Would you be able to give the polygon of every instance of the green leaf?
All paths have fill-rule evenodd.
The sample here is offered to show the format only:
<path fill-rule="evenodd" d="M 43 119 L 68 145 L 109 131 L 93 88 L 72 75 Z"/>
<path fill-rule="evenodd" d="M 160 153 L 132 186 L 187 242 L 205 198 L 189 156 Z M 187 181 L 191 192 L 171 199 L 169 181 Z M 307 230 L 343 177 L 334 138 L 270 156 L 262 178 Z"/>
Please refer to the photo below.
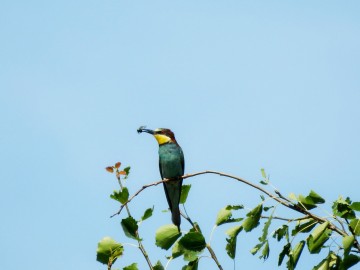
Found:
<path fill-rule="evenodd" d="M 344 236 L 342 240 L 344 251 L 344 255 L 348 255 L 350 252 L 352 246 L 355 240 L 355 237 L 352 235 L 348 236 Z"/>
<path fill-rule="evenodd" d="M 261 173 L 263 178 L 267 178 L 266 173 L 264 168 L 261 168 Z"/>
<path fill-rule="evenodd" d="M 324 199 L 314 191 L 312 190 L 311 190 L 309 195 L 307 197 L 311 198 L 314 203 L 317 204 L 321 204 L 325 203 L 325 199 Z"/>
<path fill-rule="evenodd" d="M 272 213 L 266 222 L 265 222 L 263 230 L 263 234 L 262 235 L 259 239 L 261 241 L 265 241 L 267 238 L 268 234 L 268 230 L 272 221 L 273 217 L 274 210 Z"/>
<path fill-rule="evenodd" d="M 215 225 L 219 226 L 226 223 L 230 223 L 240 221 L 242 220 L 242 218 L 238 218 L 236 219 L 232 218 L 232 210 L 235 209 L 233 210 L 241 209 L 242 206 L 238 205 L 239 206 L 232 206 L 228 205 L 220 210 L 218 213 Z"/>
<path fill-rule="evenodd" d="M 122 256 L 124 249 L 122 245 L 109 237 L 105 237 L 98 243 L 97 254 L 97 261 L 98 261 L 104 264 L 111 265 L 116 261 L 116 259 Z"/>
<path fill-rule="evenodd" d="M 263 210 L 266 212 L 271 209 L 275 207 L 273 206 L 269 206 L 271 207 L 263 207 Z"/>
<path fill-rule="evenodd" d="M 328 221 L 327 221 L 323 223 L 316 228 L 311 234 L 311 237 L 312 235 L 314 241 L 318 240 L 323 233 L 326 229 L 328 227 L 329 223 Z"/>
<path fill-rule="evenodd" d="M 264 256 L 264 254 L 268 253 L 269 251 L 269 245 L 267 240 L 268 230 L 272 220 L 274 211 L 274 209 L 271 215 L 268 219 L 264 225 L 263 230 L 262 236 L 260 237 L 259 238 L 260 243 L 257 244 L 251 251 L 252 255 L 256 254 L 264 245 L 264 247 L 261 257 L 260 255 L 260 259 L 263 258 L 266 260 L 268 256 Z M 264 251 L 264 249 L 267 249 L 268 251 Z"/>
<path fill-rule="evenodd" d="M 296 266 L 302 252 L 305 244 L 305 241 L 303 240 L 298 243 L 292 251 L 290 251 L 290 254 L 289 254 L 291 258 L 293 267 L 295 269 Z"/>
<path fill-rule="evenodd" d="M 232 237 L 237 237 L 238 234 L 242 231 L 243 227 L 240 225 L 233 227 L 227 230 L 226 233 L 229 237 L 234 238 Z"/>
<path fill-rule="evenodd" d="M 161 248 L 164 249 L 168 250 L 176 241 L 181 235 L 181 234 L 176 226 L 172 224 L 168 224 L 170 225 L 165 225 L 159 228 L 156 232 L 156 238 L 155 236 L 156 241 L 156 245 Z"/>
<path fill-rule="evenodd" d="M 186 201 L 188 196 L 189 190 L 190 192 L 191 185 L 183 185 L 182 188 L 180 198 L 180 204 L 184 204 Z"/>
<path fill-rule="evenodd" d="M 126 236 L 133 239 L 140 240 L 141 240 L 138 236 L 137 234 L 138 230 L 138 225 L 136 221 L 133 217 L 131 217 L 131 216 L 121 220 L 121 225 Z"/>
<path fill-rule="evenodd" d="M 204 237 L 201 233 L 197 232 L 190 232 L 186 234 L 179 240 L 179 244 L 183 246 L 185 249 L 193 251 L 202 251 L 206 246 L 205 238 Z"/>
<path fill-rule="evenodd" d="M 360 236 L 360 220 L 358 219 L 354 219 L 350 222 L 350 226 L 354 232 L 354 233 L 356 236 Z"/>
<path fill-rule="evenodd" d="M 134 263 L 130 265 L 123 268 L 123 270 L 138 270 L 137 263 Z"/>
<path fill-rule="evenodd" d="M 180 245 L 178 241 L 173 245 L 172 251 L 172 255 L 170 256 L 174 259 L 184 254 L 184 248 Z"/>
<path fill-rule="evenodd" d="M 325 202 L 325 200 L 319 195 L 315 192 L 316 191 L 311 190 L 308 196 L 304 197 L 303 195 L 299 195 L 297 199 L 299 208 L 300 207 L 309 210 L 317 207 L 316 204 L 321 204 Z"/>
<path fill-rule="evenodd" d="M 121 203 L 123 204 L 128 201 L 129 196 L 129 192 L 127 187 L 124 187 L 120 193 L 120 198 L 119 198 Z"/>
<path fill-rule="evenodd" d="M 197 270 L 198 268 L 198 264 L 199 260 L 197 259 L 193 261 L 191 261 L 188 263 L 189 264 L 183 267 L 182 266 L 182 270 Z"/>
<path fill-rule="evenodd" d="M 305 219 L 297 222 L 297 224 L 293 230 L 292 231 L 292 236 L 294 236 L 298 233 L 305 233 L 309 232 L 315 227 L 317 223 L 318 222 L 311 218 L 307 219 Z"/>
<path fill-rule="evenodd" d="M 302 196 L 304 195 L 299 195 L 298 198 L 298 206 L 304 209 L 309 210 L 310 210 L 317 207 L 316 205 L 311 198 L 307 197 Z"/>
<path fill-rule="evenodd" d="M 215 224 L 218 226 L 225 223 L 231 218 L 232 214 L 231 210 L 227 210 L 226 208 L 222 208 L 218 213 L 217 218 Z"/>
<path fill-rule="evenodd" d="M 359 262 L 360 262 L 360 257 L 356 255 L 352 254 L 347 255 L 349 256 L 345 256 L 340 266 L 340 269 L 347 269 L 353 266 Z"/>
<path fill-rule="evenodd" d="M 268 241 L 265 241 L 265 245 L 262 251 L 262 255 L 258 258 L 263 259 L 264 259 L 264 261 L 269 257 L 270 249 L 269 250 L 269 245 Z"/>
<path fill-rule="evenodd" d="M 325 259 L 324 259 L 317 265 L 312 269 L 314 270 L 330 270 L 329 265 L 329 263 L 326 257 Z"/>
<path fill-rule="evenodd" d="M 227 210 L 237 210 L 242 209 L 245 207 L 242 205 L 228 205 L 224 208 Z"/>
<path fill-rule="evenodd" d="M 269 179 L 267 175 L 266 174 L 265 170 L 262 168 L 261 170 L 261 174 L 263 178 L 264 179 L 260 181 L 261 184 L 266 185 L 269 183 Z"/>
<path fill-rule="evenodd" d="M 130 173 L 130 171 L 131 167 L 129 166 L 126 167 L 122 170 L 126 172 L 125 180 L 126 179 L 127 179 Z"/>
<path fill-rule="evenodd" d="M 110 199 L 111 198 L 115 200 L 118 201 L 123 204 L 128 201 L 129 196 L 129 192 L 127 188 L 128 187 L 125 187 L 121 190 L 123 191 L 114 191 L 113 194 L 110 195 Z"/>
<path fill-rule="evenodd" d="M 245 231 L 248 232 L 250 231 L 259 225 L 259 221 L 261 216 L 262 210 L 262 204 L 260 204 L 257 206 L 247 214 L 247 218 L 243 221 L 242 225 Z"/>
<path fill-rule="evenodd" d="M 316 228 L 312 234 L 308 237 L 307 241 L 307 245 L 309 250 L 311 254 L 319 253 L 324 244 L 329 238 L 332 232 L 332 230 L 328 229 L 326 229 L 322 231 L 318 230 L 314 235 L 315 231 L 319 228 Z M 318 226 L 319 227 L 322 225 Z M 315 238 L 314 236 L 315 234 Z"/>
<path fill-rule="evenodd" d="M 262 242 L 258 243 L 255 247 L 250 250 L 250 252 L 253 256 L 254 255 L 262 248 L 265 243 L 266 242 Z"/>
<path fill-rule="evenodd" d="M 179 243 L 181 241 L 177 241 L 174 245 L 172 250 L 172 254 L 171 258 L 174 259 L 182 255 L 183 255 L 183 259 L 186 261 L 192 261 L 196 260 L 201 252 L 200 252 L 189 250 L 184 247 Z"/>
<path fill-rule="evenodd" d="M 240 225 L 238 225 L 227 230 L 226 233 L 229 237 L 230 238 L 226 238 L 227 243 L 226 248 L 227 254 L 228 254 L 230 258 L 234 259 L 236 254 L 236 250 L 237 238 L 238 234 L 242 231 L 243 227 Z"/>
<path fill-rule="evenodd" d="M 334 215 L 338 216 L 342 218 L 350 219 L 354 219 L 356 216 L 355 217 L 355 213 L 353 210 L 350 206 L 351 205 L 351 201 L 348 197 L 344 200 L 341 196 L 339 199 L 334 202 L 332 207 Z"/>
<path fill-rule="evenodd" d="M 289 233 L 288 226 L 286 225 L 284 225 L 278 229 L 274 232 L 273 238 L 275 238 L 278 240 L 276 241 L 281 241 L 284 236 L 286 237 L 287 242 L 289 242 Z"/>
<path fill-rule="evenodd" d="M 159 261 L 157 261 L 156 265 L 154 265 L 153 269 L 156 270 L 165 270 L 161 262 Z"/>
<path fill-rule="evenodd" d="M 226 238 L 227 243 L 226 248 L 227 253 L 230 258 L 233 259 L 235 258 L 236 252 L 236 246 L 237 238 L 235 237 L 233 238 Z"/>
<path fill-rule="evenodd" d="M 186 262 L 187 261 L 191 262 L 197 260 L 199 255 L 202 252 L 198 252 L 184 249 L 184 254 L 183 258 Z"/>
<path fill-rule="evenodd" d="M 333 251 L 330 251 L 327 259 L 328 259 L 329 263 L 329 267 L 332 269 L 333 269 L 332 267 L 336 266 L 335 270 L 336 268 L 337 270 L 340 264 L 341 260 L 340 256 L 336 255 Z"/>
<path fill-rule="evenodd" d="M 150 208 L 146 209 L 142 217 L 141 218 L 142 222 L 143 221 L 147 219 L 152 216 L 152 215 L 154 208 L 153 206 L 152 208 Z"/>
<path fill-rule="evenodd" d="M 351 209 L 356 211 L 360 211 L 360 202 L 353 202 L 350 206 Z"/>
<path fill-rule="evenodd" d="M 336 255 L 333 251 L 330 251 L 327 257 L 324 259 L 317 265 L 312 269 L 315 270 L 323 270 L 332 269 L 336 270 L 341 269 L 339 266 L 341 261 L 340 257 Z M 344 268 L 343 270 L 345 270 Z"/>
<path fill-rule="evenodd" d="M 283 249 L 279 255 L 278 266 L 281 266 L 282 263 L 285 256 L 285 255 L 289 256 L 291 249 L 291 245 L 292 244 L 288 243 L 283 247 Z"/>

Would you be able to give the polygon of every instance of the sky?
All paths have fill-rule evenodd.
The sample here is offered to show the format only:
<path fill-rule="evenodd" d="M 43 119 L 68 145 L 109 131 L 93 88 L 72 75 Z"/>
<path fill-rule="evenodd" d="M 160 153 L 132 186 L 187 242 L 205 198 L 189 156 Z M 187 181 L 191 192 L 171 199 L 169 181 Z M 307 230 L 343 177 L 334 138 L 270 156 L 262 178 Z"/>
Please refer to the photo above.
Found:
<path fill-rule="evenodd" d="M 110 219 L 120 206 L 108 197 L 118 186 L 114 176 L 106 172 L 104 168 L 119 161 L 125 166 L 131 166 L 131 174 L 126 184 L 132 194 L 145 184 L 159 180 L 157 142 L 147 134 L 137 134 L 136 129 L 142 125 L 152 128 L 164 127 L 172 129 L 185 154 L 185 172 L 192 173 L 207 170 L 218 170 L 258 183 L 261 177 L 260 169 L 265 168 L 273 185 L 284 194 L 307 194 L 312 188 L 327 200 L 318 213 L 326 218 L 331 210 L 331 203 L 341 195 L 359 202 L 360 105 L 360 1 L 247 1 L 186 1 L 82 1 L 36 1 L 6 0 L 0 3 L 0 32 L 1 38 L 0 63 L 0 178 L 1 240 L 0 247 L 0 269 L 107 269 L 96 260 L 97 243 L 107 235 L 126 245 L 124 257 L 114 265 L 120 269 L 136 261 L 141 269 L 147 269 L 144 258 L 122 231 L 120 221 L 126 214 Z M 260 193 L 240 183 L 218 176 L 205 175 L 184 180 L 192 186 L 186 206 L 187 213 L 199 223 L 208 241 L 218 210 L 229 204 L 244 204 L 249 210 L 260 202 Z M 160 226 L 171 223 L 162 186 L 148 188 L 129 205 L 133 216 L 139 219 L 146 208 L 154 206 L 154 216 L 141 224 L 140 231 L 152 262 L 160 260 L 165 266 L 168 253 L 154 246 L 155 232 Z M 239 235 L 235 264 L 237 269 L 275 269 L 280 248 L 272 241 L 269 261 L 263 262 L 249 252 L 256 244 L 261 232 L 260 227 L 251 233 Z M 211 243 L 224 269 L 233 269 L 234 264 L 224 252 L 226 232 L 229 226 L 215 230 Z M 298 265 L 299 269 L 310 269 L 322 260 L 322 256 L 310 256 L 305 252 Z M 205 252 L 198 269 L 218 269 Z M 185 263 L 179 258 L 169 264 L 168 269 L 180 269 Z M 292 214 L 278 206 L 278 215 Z M 190 227 L 183 219 L 182 229 L 185 233 Z M 271 226 L 274 231 L 281 223 Z"/>

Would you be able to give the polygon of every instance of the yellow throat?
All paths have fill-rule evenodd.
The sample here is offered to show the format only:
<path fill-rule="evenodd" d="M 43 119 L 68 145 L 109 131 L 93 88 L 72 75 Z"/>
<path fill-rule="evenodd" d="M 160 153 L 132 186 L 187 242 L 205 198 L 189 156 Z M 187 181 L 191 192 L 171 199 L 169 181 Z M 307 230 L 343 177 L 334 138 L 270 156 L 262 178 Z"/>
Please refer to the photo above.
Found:
<path fill-rule="evenodd" d="M 154 136 L 158 143 L 160 145 L 164 144 L 170 141 L 171 139 L 171 138 L 165 135 L 161 134 L 155 134 Z"/>

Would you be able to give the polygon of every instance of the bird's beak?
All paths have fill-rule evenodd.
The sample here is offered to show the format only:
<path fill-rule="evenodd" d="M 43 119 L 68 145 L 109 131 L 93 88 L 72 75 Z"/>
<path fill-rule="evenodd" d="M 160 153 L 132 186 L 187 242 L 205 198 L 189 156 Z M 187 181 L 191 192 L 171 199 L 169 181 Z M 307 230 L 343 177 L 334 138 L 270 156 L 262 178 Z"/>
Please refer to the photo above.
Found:
<path fill-rule="evenodd" d="M 153 135 L 154 133 L 154 131 L 150 129 L 146 129 L 146 128 L 141 127 L 139 128 L 138 128 L 137 132 L 140 133 L 145 132 Z"/>

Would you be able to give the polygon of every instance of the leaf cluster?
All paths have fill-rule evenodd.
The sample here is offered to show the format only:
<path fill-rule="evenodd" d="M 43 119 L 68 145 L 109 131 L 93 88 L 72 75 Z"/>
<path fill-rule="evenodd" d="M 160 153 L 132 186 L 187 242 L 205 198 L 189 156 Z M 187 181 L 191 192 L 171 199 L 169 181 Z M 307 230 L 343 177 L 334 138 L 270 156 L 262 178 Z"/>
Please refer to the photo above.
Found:
<path fill-rule="evenodd" d="M 254 255 L 258 254 L 260 259 L 265 260 L 269 258 L 272 240 L 282 244 L 282 249 L 278 256 L 278 267 L 286 263 L 286 269 L 295 270 L 301 263 L 303 251 L 307 250 L 310 254 L 320 254 L 321 250 L 326 250 L 326 254 L 312 270 L 347 270 L 360 262 L 360 246 L 357 238 L 360 234 L 360 220 L 357 215 L 360 210 L 360 202 L 352 202 L 350 198 L 345 198 L 340 197 L 332 203 L 332 213 L 321 218 L 310 211 L 325 203 L 325 199 L 312 189 L 308 195 L 300 195 L 291 194 L 286 198 L 276 190 L 272 193 L 252 184 L 250 185 L 262 191 L 272 200 L 268 200 L 262 193 L 260 203 L 244 213 L 245 207 L 241 204 L 224 206 L 217 214 L 212 233 L 220 226 L 230 226 L 225 233 L 224 250 L 231 260 L 235 260 L 237 252 L 237 242 L 240 237 L 246 238 L 246 233 L 251 233 L 260 227 L 261 232 L 258 238 L 258 243 L 249 251 Z M 181 270 L 193 270 L 198 269 L 203 253 L 207 250 L 219 269 L 223 270 L 210 244 L 212 235 L 208 241 L 203 234 L 198 223 L 192 221 L 190 217 L 183 215 L 193 227 L 188 232 L 180 232 L 178 228 L 172 224 L 160 226 L 155 234 L 155 245 L 160 248 L 171 253 L 167 256 L 168 262 L 181 257 L 186 263 Z M 130 211 L 128 209 L 128 217 L 122 219 L 120 224 L 125 236 L 138 242 L 139 247 L 148 262 L 150 269 L 160 270 L 164 268 L 160 260 L 152 266 L 142 245 L 139 229 L 143 221 L 151 218 L 155 207 L 144 209 L 144 214 L 138 219 L 130 215 Z M 125 246 L 106 236 L 98 243 L 97 260 L 111 268 L 115 261 L 123 255 Z M 120 185 L 120 189 L 109 196 L 124 207 L 129 201 L 129 191 L 122 181 L 129 177 L 130 167 L 120 170 L 120 162 L 106 168 L 110 173 L 115 173 Z M 301 216 L 294 218 L 288 218 L 276 216 L 280 204 L 292 210 Z M 191 189 L 191 185 L 183 185 L 180 199 L 180 203 L 184 205 Z M 260 184 L 267 187 L 271 186 L 270 178 L 262 168 Z M 136 262 L 124 267 L 123 270 L 134 270 L 138 269 Z M 274 205 L 268 205 L 268 201 L 277 203 Z"/>

